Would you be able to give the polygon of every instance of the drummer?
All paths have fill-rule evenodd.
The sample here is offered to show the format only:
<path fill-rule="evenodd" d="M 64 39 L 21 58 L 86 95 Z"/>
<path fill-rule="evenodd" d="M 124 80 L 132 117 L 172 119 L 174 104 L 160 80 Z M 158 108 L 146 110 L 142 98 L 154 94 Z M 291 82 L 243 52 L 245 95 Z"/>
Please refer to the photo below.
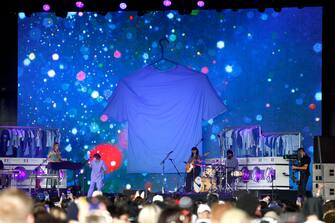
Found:
<path fill-rule="evenodd" d="M 232 175 L 233 172 L 237 170 L 238 170 L 238 162 L 237 158 L 235 158 L 232 150 L 230 149 L 228 149 L 226 153 L 226 161 L 227 179 L 227 183 L 232 186 L 233 180 L 234 182 L 234 177 Z"/>

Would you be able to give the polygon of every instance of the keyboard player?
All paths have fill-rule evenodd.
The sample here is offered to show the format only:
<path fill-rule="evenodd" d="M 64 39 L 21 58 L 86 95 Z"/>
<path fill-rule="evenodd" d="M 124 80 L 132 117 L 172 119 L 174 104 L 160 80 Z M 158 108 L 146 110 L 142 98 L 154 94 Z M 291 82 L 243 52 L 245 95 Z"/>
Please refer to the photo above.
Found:
<path fill-rule="evenodd" d="M 47 158 L 49 163 L 52 162 L 60 162 L 62 161 L 61 154 L 59 146 L 59 143 L 55 142 L 53 145 L 53 147 L 48 154 L 48 156 Z M 58 175 L 59 173 L 59 171 L 58 170 L 48 169 L 48 174 L 53 175 Z M 51 179 L 51 187 L 55 188 L 56 184 L 57 184 L 57 180 L 55 179 Z"/>

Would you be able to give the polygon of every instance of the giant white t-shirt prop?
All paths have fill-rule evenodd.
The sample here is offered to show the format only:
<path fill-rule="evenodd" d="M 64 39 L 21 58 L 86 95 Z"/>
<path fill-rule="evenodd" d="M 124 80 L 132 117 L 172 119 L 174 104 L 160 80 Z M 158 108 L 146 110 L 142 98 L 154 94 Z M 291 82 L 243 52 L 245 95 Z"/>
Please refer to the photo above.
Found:
<path fill-rule="evenodd" d="M 127 168 L 129 173 L 158 173 L 162 172 L 162 167 L 161 162 L 169 152 L 173 150 L 173 152 L 170 156 L 174 161 L 179 171 L 184 172 L 185 163 L 188 159 L 190 155 L 192 147 L 197 144 L 202 137 L 202 121 L 213 118 L 226 110 L 226 108 L 211 85 L 206 75 L 192 70 L 180 65 L 178 65 L 173 68 L 165 71 L 161 71 L 153 66 L 146 67 L 122 79 L 118 84 L 112 95 L 104 112 L 109 117 L 119 122 L 128 121 L 128 164 Z M 165 161 L 165 173 L 175 173 L 176 171 L 169 159 Z"/>

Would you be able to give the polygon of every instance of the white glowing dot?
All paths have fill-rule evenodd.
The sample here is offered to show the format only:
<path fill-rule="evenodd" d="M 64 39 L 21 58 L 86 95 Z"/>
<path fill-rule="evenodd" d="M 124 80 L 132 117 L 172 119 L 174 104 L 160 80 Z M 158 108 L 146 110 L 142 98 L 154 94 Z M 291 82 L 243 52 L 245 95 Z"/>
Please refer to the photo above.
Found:
<path fill-rule="evenodd" d="M 88 179 L 87 184 L 90 185 L 90 181 Z"/>
<path fill-rule="evenodd" d="M 291 89 L 291 93 L 295 93 L 296 90 L 295 89 Z"/>
<path fill-rule="evenodd" d="M 82 168 L 80 171 L 80 174 L 83 174 L 84 172 L 84 170 Z"/>
<path fill-rule="evenodd" d="M 268 78 L 267 81 L 270 82 L 273 80 L 270 78 Z"/>
<path fill-rule="evenodd" d="M 317 116 L 315 119 L 316 122 L 319 122 L 320 120 L 319 116 L 318 118 Z"/>
<path fill-rule="evenodd" d="M 266 103 L 266 107 L 269 108 L 271 106 L 270 103 Z"/>
<path fill-rule="evenodd" d="M 70 152 L 72 151 L 72 147 L 71 144 L 69 144 L 65 147 L 65 151 Z"/>
<path fill-rule="evenodd" d="M 174 18 L 174 14 L 170 12 L 170 13 L 167 14 L 167 18 L 172 19 Z"/>
<path fill-rule="evenodd" d="M 21 12 L 19 13 L 18 14 L 18 15 L 20 19 L 24 19 L 26 17 L 25 14 L 26 13 Z"/>
<path fill-rule="evenodd" d="M 53 108 L 56 108 L 57 106 L 58 105 L 54 102 L 55 103 L 52 103 Z"/>
<path fill-rule="evenodd" d="M 45 82 L 47 82 L 47 79 L 45 78 L 42 80 Z"/>
<path fill-rule="evenodd" d="M 117 131 L 120 135 L 121 131 L 121 130 L 117 130 Z"/>
<path fill-rule="evenodd" d="M 57 53 L 53 53 L 55 54 L 52 54 L 52 59 L 55 61 L 59 60 L 59 55 Z"/>
<path fill-rule="evenodd" d="M 26 66 L 30 65 L 31 61 L 27 58 L 25 60 L 24 58 L 23 64 Z"/>
<path fill-rule="evenodd" d="M 66 142 L 69 142 L 69 139 L 67 137 Z"/>
<path fill-rule="evenodd" d="M 56 72 L 52 69 L 47 72 L 47 73 L 50 78 L 53 78 L 56 74 Z"/>
<path fill-rule="evenodd" d="M 88 145 L 84 145 L 84 149 L 88 149 Z"/>
<path fill-rule="evenodd" d="M 225 47 L 225 45 L 224 41 L 218 41 L 216 45 L 217 47 L 217 48 L 221 49 Z"/>
<path fill-rule="evenodd" d="M 111 161 L 110 165 L 111 163 L 111 166 L 116 166 L 116 161 Z"/>
<path fill-rule="evenodd" d="M 315 100 L 320 101 L 322 100 L 322 92 L 317 92 L 314 97 L 315 97 Z"/>
<path fill-rule="evenodd" d="M 225 67 L 225 71 L 228 73 L 232 73 L 233 71 L 233 66 L 231 65 L 226 65 Z"/>
<path fill-rule="evenodd" d="M 91 97 L 95 99 L 99 97 L 99 92 L 98 91 L 94 91 L 91 93 Z"/>
<path fill-rule="evenodd" d="M 71 132 L 72 132 L 72 134 L 76 135 L 78 131 L 77 130 L 76 128 L 73 128 Z"/>
<path fill-rule="evenodd" d="M 36 56 L 33 52 L 29 54 L 28 57 L 31 61 L 35 59 L 36 57 Z"/>
<path fill-rule="evenodd" d="M 127 190 L 131 189 L 131 185 L 130 184 L 126 184 L 126 188 Z"/>
<path fill-rule="evenodd" d="M 65 96 L 63 100 L 65 101 L 63 102 L 67 102 L 67 98 Z"/>
<path fill-rule="evenodd" d="M 144 53 L 142 56 L 142 58 L 146 60 L 146 59 L 150 58 L 149 57 L 148 53 Z"/>
<path fill-rule="evenodd" d="M 62 64 L 60 64 L 59 67 L 60 69 L 64 69 L 64 65 Z"/>

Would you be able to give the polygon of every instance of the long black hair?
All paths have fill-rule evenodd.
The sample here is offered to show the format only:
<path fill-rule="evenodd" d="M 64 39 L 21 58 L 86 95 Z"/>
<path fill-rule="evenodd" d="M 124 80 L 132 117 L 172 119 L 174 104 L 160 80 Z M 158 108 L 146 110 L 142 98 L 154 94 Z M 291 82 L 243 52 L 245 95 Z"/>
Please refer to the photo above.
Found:
<path fill-rule="evenodd" d="M 196 150 L 196 153 L 195 158 L 199 158 L 199 151 L 197 147 L 193 147 L 191 151 L 191 156 L 189 157 L 193 157 L 193 152 L 192 151 Z"/>

